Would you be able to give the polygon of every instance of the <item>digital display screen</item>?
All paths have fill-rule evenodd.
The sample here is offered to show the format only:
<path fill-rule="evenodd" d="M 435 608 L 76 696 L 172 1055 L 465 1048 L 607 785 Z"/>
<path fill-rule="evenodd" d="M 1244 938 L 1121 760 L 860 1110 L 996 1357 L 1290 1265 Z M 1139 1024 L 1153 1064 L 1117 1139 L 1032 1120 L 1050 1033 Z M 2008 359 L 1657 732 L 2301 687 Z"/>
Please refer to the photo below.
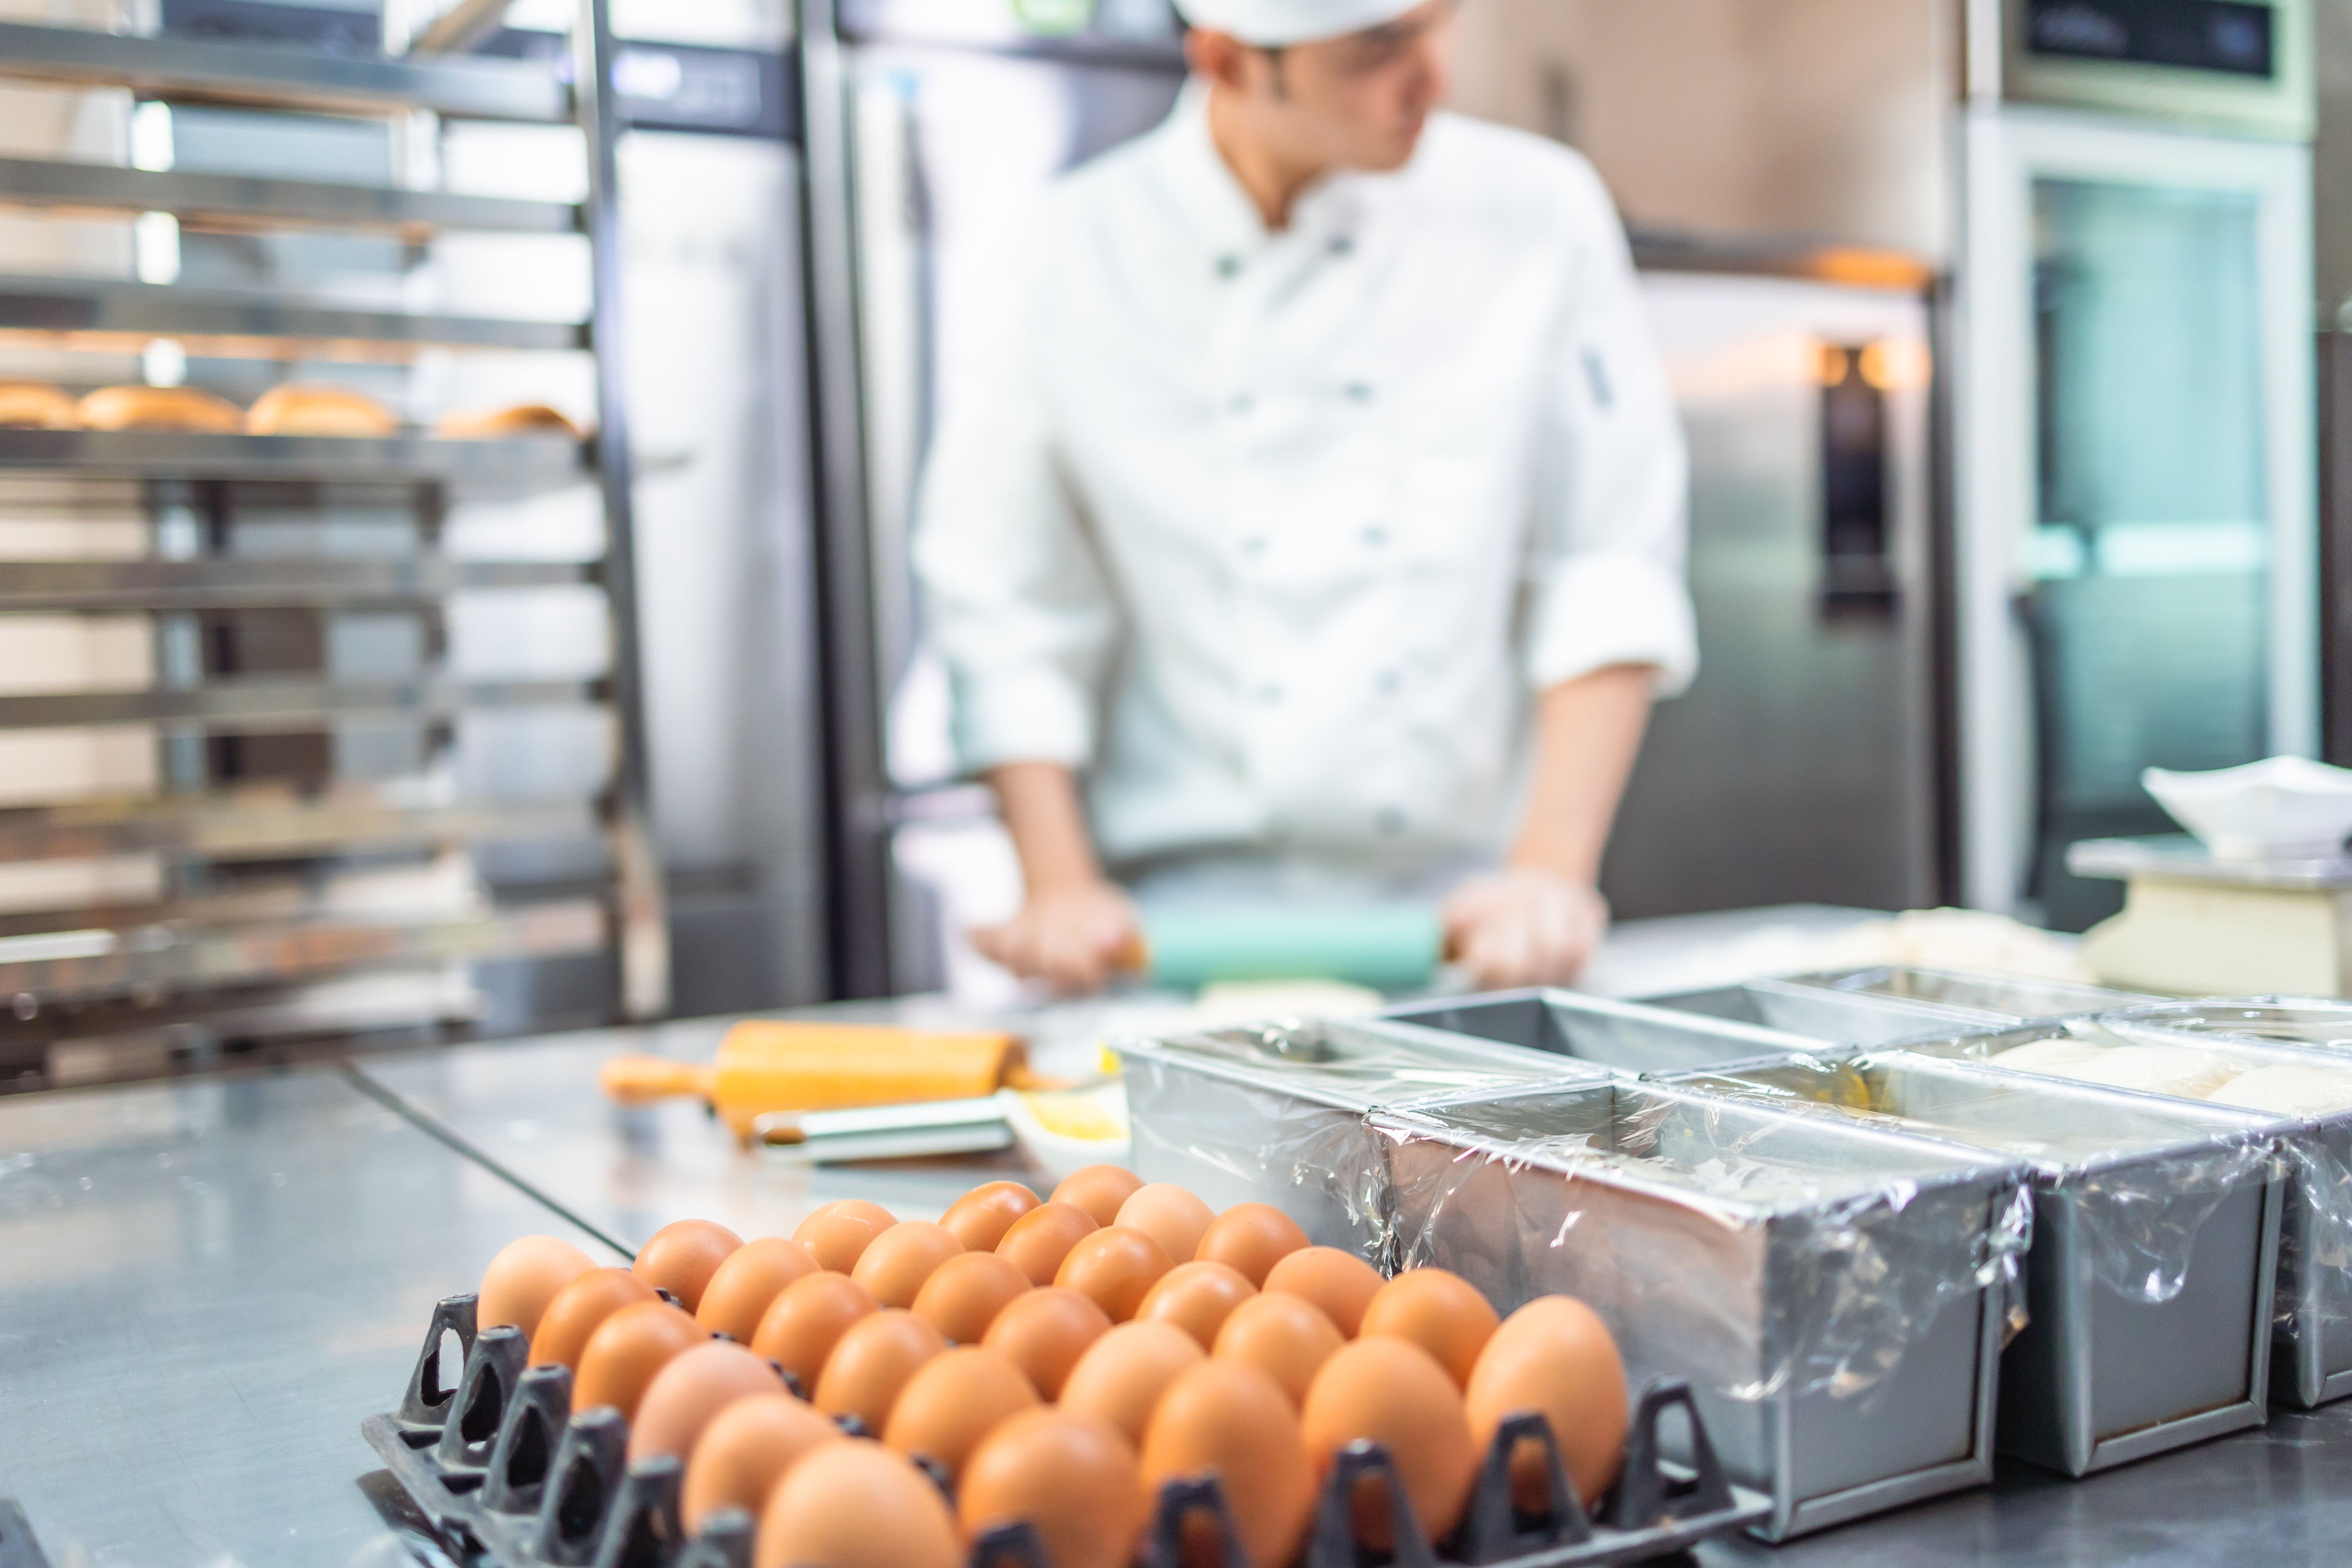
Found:
<path fill-rule="evenodd" d="M 2160 66 L 2262 79 L 2273 78 L 2276 67 L 2275 15 L 2271 5 L 2238 0 L 2027 0 L 2027 47 L 2034 55 Z"/>

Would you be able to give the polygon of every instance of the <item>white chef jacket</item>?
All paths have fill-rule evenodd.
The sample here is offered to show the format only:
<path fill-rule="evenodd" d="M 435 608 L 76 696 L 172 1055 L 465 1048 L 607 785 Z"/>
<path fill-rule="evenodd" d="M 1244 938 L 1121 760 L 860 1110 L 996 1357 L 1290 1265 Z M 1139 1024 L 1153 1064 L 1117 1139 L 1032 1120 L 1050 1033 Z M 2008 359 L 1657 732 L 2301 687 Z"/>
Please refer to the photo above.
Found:
<path fill-rule="evenodd" d="M 929 635 L 950 673 L 955 746 L 965 769 L 1048 760 L 1081 770 L 1097 846 L 1112 870 L 1242 852 L 1348 865 L 1394 881 L 1495 854 L 1514 829 L 1531 692 L 1614 663 L 1654 664 L 1668 696 L 1690 679 L 1697 656 L 1685 578 L 1686 455 L 1662 369 L 1640 313 L 1626 241 L 1604 188 L 1580 156 L 1534 136 L 1441 113 L 1403 170 L 1329 176 L 1299 198 L 1287 229 L 1271 234 L 1213 146 L 1197 88 L 1157 130 L 1059 180 L 1024 232 L 1015 290 L 944 405 L 920 494 L 914 554 Z"/>

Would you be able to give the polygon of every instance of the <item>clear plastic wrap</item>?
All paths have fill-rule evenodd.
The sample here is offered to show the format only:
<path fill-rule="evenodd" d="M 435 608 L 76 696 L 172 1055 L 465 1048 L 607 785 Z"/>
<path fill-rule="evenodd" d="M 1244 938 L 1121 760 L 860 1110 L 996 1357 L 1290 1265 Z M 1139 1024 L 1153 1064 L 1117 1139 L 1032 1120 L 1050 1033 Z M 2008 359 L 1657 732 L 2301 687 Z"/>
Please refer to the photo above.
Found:
<path fill-rule="evenodd" d="M 2325 1048 L 2352 1050 L 2352 1005 L 2336 999 L 2266 996 L 2244 999 L 2158 1003 L 2102 1013 L 2102 1021 L 2130 1023 L 2183 1032 L 2231 1036 Z"/>
<path fill-rule="evenodd" d="M 1148 1180 L 1184 1184 L 1218 1210 L 1245 1200 L 1270 1203 L 1290 1214 L 1318 1244 L 1341 1247 L 1384 1265 L 1393 1259 L 1390 1187 L 1381 1152 L 1363 1117 L 1377 1106 L 1479 1092 L 1580 1073 L 1576 1065 L 1555 1057 L 1395 1025 L 1283 1022 L 1160 1039 L 1113 1041 L 1123 1062 L 1132 1131 L 1131 1166 Z"/>
<path fill-rule="evenodd" d="M 2298 1116 L 2306 1125 L 2281 1136 L 2277 1150 L 2287 1174 L 2273 1316 L 2294 1378 L 2284 1389 L 2295 1403 L 2308 1405 L 2352 1390 L 2352 1105 L 2305 1093 L 2301 1111 L 2282 1103 L 2272 1114 Z M 2000 1058 L 2009 1053 L 2053 1042 L 2081 1048 L 2081 1056 L 2059 1075 L 2076 1081 L 2114 1050 L 2148 1047 L 2158 1053 L 2192 1052 L 2215 1064 L 2220 1085 L 2208 1093 L 2231 1097 L 2251 1072 L 2352 1079 L 2352 1057 L 2248 1034 L 2182 1031 L 2172 1027 L 2178 1010 L 2155 1006 L 1984 1035 L 1906 1044 L 1914 1054 L 1982 1062 L 2003 1070 L 2040 1073 L 2042 1069 Z M 2116 1271 L 2147 1265 L 2153 1271 L 2149 1288 L 2160 1293 L 2177 1289 L 2167 1247 L 2114 1253 L 2110 1236 L 2095 1237 Z M 2201 1010 L 2233 1020 L 2246 1006 L 2200 1004 Z M 2166 1085 L 2143 1079 L 2126 1086 L 2143 1093 L 2166 1093 Z M 2213 1100 L 2191 1095 L 2168 1095 L 2210 1104 Z M 2185 1079 L 2174 1087 L 2199 1087 Z"/>
<path fill-rule="evenodd" d="M 2159 1305 L 2179 1295 L 2201 1226 L 2226 1196 L 2252 1179 L 2269 1180 L 2280 1168 L 2276 1141 L 2297 1131 L 2293 1121 L 2187 1100 L 2177 1110 L 2116 1090 L 1948 1063 L 1906 1050 L 1850 1060 L 1748 1064 L 1732 1073 L 1679 1080 L 1704 1092 L 1766 1106 L 1823 1109 L 1868 1124 L 1997 1152 L 2036 1168 L 2044 1189 L 2074 1200 L 2096 1282 L 2127 1298 Z M 1978 1049 L 1979 1042 L 1969 1037 L 1955 1044 Z M 1988 1038 L 2017 1039 L 2024 1030 Z"/>
<path fill-rule="evenodd" d="M 1585 1063 L 1638 1074 L 1686 1071 L 1779 1051 L 1801 1054 L 1818 1050 L 1824 1037 L 1788 1032 L 1788 1026 L 1761 1026 L 1767 1020 L 1734 1010 L 1622 1002 L 1558 990 L 1539 988 L 1407 1003 L 1382 1016 L 1461 1036 L 1552 1053 Z M 1913 1034 L 1937 1026 L 1934 1016 L 1899 1032 Z"/>
<path fill-rule="evenodd" d="M 1637 1083 L 1607 1088 L 1565 1085 L 1377 1114 L 1394 1190 L 1394 1244 L 1399 1265 L 1436 1264 L 1473 1279 L 1505 1310 L 1536 1295 L 1559 1290 L 1588 1301 L 1608 1321 L 1636 1375 L 1685 1376 L 1727 1398 L 1753 1403 L 1789 1394 L 1854 1398 L 1884 1384 L 1950 1303 L 1997 1286 L 2006 1294 L 2031 1237 L 2021 1169 L 1977 1154 L 1763 1111 Z"/>

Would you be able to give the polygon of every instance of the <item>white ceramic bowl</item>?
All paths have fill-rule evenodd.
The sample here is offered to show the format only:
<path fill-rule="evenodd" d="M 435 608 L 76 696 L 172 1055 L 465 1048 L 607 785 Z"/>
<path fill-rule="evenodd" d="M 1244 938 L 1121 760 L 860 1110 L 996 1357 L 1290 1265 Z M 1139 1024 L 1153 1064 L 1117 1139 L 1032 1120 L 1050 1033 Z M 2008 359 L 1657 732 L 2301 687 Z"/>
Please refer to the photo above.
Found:
<path fill-rule="evenodd" d="M 2143 784 L 2169 815 L 2207 846 L 2217 858 L 2242 861 L 2330 858 L 2338 855 L 2352 826 L 2352 772 L 2293 756 L 2279 756 L 2230 769 L 2186 773 L 2151 767 L 2142 773 Z"/>

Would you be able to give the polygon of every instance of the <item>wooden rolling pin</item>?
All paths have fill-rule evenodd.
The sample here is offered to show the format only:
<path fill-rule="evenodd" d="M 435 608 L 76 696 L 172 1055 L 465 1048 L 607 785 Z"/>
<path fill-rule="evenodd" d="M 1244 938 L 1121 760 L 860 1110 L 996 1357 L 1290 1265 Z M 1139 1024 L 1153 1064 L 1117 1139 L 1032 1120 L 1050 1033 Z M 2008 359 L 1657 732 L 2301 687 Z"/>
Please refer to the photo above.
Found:
<path fill-rule="evenodd" d="M 660 1057 L 625 1056 L 606 1060 L 599 1075 L 602 1087 L 614 1100 L 633 1104 L 690 1095 L 705 1100 L 739 1136 L 749 1140 L 753 1121 L 763 1113 L 978 1098 L 1005 1087 L 1034 1088 L 1023 1040 L 1003 1033 L 948 1033 L 873 1026 L 747 1019 L 729 1028 L 713 1064 L 703 1066 Z"/>

